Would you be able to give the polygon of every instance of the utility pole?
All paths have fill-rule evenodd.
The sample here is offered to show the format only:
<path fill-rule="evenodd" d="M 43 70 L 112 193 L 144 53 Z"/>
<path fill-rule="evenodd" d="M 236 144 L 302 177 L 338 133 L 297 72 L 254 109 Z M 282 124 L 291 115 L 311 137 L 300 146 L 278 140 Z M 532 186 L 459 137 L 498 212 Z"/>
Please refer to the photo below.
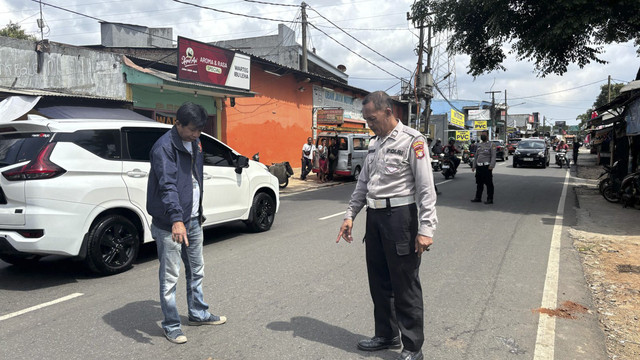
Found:
<path fill-rule="evenodd" d="M 491 125 L 489 137 L 490 141 L 493 137 L 495 129 L 495 93 L 499 93 L 502 91 L 489 91 L 484 93 L 490 93 L 492 97 L 492 102 L 490 114 L 491 120 Z"/>
<path fill-rule="evenodd" d="M 425 88 L 426 105 L 425 108 L 425 134 L 429 131 L 431 108 L 430 110 L 431 101 L 433 94 L 433 86 L 434 88 L 433 80 L 431 72 L 432 53 L 431 42 L 431 24 L 428 25 L 427 46 L 427 63 L 425 69 L 426 77 L 425 75 L 426 83 L 424 84 Z"/>
<path fill-rule="evenodd" d="M 504 90 L 505 94 L 505 107 L 504 112 L 505 110 L 504 128 L 504 132 L 503 139 L 506 146 L 507 140 L 508 121 L 507 123 L 508 116 L 508 112 L 507 95 L 507 91 L 506 89 Z"/>
<path fill-rule="evenodd" d="M 609 75 L 608 78 L 608 102 L 611 102 L 611 75 Z"/>
<path fill-rule="evenodd" d="M 306 10 L 307 4 L 304 2 L 302 2 L 301 5 L 302 28 L 302 72 L 308 72 L 307 53 L 307 25 L 308 27 L 307 20 Z"/>
<path fill-rule="evenodd" d="M 422 98 L 422 86 L 425 84 L 422 84 L 422 65 L 424 42 L 424 24 L 421 20 L 419 27 L 419 34 L 418 57 L 416 77 L 416 88 L 417 96 L 416 100 L 417 104 L 416 119 L 415 126 L 416 130 L 420 131 L 421 102 Z M 426 128 L 425 131 L 429 131 Z"/>

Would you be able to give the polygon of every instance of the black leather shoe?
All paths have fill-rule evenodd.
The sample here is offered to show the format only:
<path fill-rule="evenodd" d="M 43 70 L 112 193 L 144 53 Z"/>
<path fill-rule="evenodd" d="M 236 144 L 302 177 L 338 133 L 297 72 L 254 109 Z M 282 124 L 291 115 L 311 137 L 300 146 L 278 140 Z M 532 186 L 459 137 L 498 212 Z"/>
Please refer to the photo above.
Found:
<path fill-rule="evenodd" d="M 485 204 L 493 204 L 493 200 L 492 199 L 488 199 L 488 200 L 483 203 Z"/>
<path fill-rule="evenodd" d="M 390 339 L 382 337 L 377 337 L 377 336 L 370 339 L 366 339 L 359 341 L 357 346 L 360 350 L 367 351 L 374 351 L 392 348 L 400 348 L 401 345 L 399 337 L 395 337 Z"/>
<path fill-rule="evenodd" d="M 481 202 L 481 199 L 479 199 L 475 198 L 477 199 L 473 199 L 470 201 L 476 203 Z"/>
<path fill-rule="evenodd" d="M 401 354 L 395 359 L 398 360 L 422 360 L 424 359 L 422 351 L 420 350 L 416 352 L 412 352 L 407 350 L 403 350 Z"/>

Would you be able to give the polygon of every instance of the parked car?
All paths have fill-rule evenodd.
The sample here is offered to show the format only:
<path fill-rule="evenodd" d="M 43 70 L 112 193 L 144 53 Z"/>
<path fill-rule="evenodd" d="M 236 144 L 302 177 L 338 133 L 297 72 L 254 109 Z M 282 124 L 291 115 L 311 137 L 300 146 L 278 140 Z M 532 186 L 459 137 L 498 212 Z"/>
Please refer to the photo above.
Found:
<path fill-rule="evenodd" d="M 550 161 L 549 152 L 549 148 L 544 139 L 524 139 L 519 142 L 518 147 L 514 153 L 513 160 L 513 167 L 515 168 L 519 166 L 530 165 L 528 166 L 535 165 L 544 168 L 548 166 Z"/>
<path fill-rule="evenodd" d="M 0 260 L 14 264 L 26 264 L 37 260 L 43 256 L 53 254 L 80 258 L 93 271 L 103 274 L 112 274 L 128 270 L 137 256 L 140 244 L 153 241 L 150 232 L 151 219 L 146 210 L 146 194 L 148 174 L 150 170 L 149 154 L 152 144 L 172 126 L 150 121 L 88 120 L 52 120 L 43 119 L 19 121 L 4 124 L 0 132 Z M 253 232 L 266 231 L 272 226 L 279 204 L 278 181 L 263 164 L 251 161 L 209 135 L 202 134 L 200 138 L 204 155 L 203 214 L 206 218 L 204 227 L 242 219 Z"/>
<path fill-rule="evenodd" d="M 515 151 L 517 147 L 517 144 L 522 140 L 519 138 L 513 138 L 508 140 L 507 147 L 509 155 L 513 154 Z"/>
<path fill-rule="evenodd" d="M 501 159 L 499 160 L 504 161 L 508 159 L 508 155 L 509 155 L 506 149 L 506 147 L 503 140 L 492 140 L 492 141 L 496 146 L 496 159 Z"/>
<path fill-rule="evenodd" d="M 338 176 L 352 177 L 357 179 L 363 166 L 364 161 L 367 155 L 369 142 L 371 136 L 367 133 L 349 133 L 327 132 L 322 132 L 318 135 L 317 144 L 320 144 L 322 139 L 327 139 L 327 145 L 331 145 L 331 139 L 335 138 L 339 147 L 339 152 L 336 167 L 334 174 Z M 317 167 L 313 172 L 318 172 Z"/>

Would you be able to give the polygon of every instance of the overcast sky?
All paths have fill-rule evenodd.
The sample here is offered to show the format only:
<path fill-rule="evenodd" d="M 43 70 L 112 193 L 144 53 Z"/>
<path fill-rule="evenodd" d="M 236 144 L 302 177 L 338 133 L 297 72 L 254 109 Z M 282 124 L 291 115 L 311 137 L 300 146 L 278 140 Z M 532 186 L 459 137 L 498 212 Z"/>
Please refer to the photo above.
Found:
<path fill-rule="evenodd" d="M 296 6 L 274 6 L 253 1 L 231 0 L 188 0 L 184 1 L 234 13 L 273 19 L 265 20 L 204 9 L 168 0 L 43 0 L 43 16 L 45 24 L 45 37 L 52 41 L 76 45 L 100 44 L 100 20 L 133 24 L 152 27 L 172 27 L 174 38 L 181 36 L 205 42 L 276 34 L 278 23 L 284 23 L 295 30 L 300 44 L 300 2 L 268 0 L 264 2 Z M 416 67 L 417 57 L 418 31 L 405 19 L 413 0 L 359 0 L 351 1 L 329 0 L 306 0 L 308 21 L 327 34 L 310 27 L 310 47 L 316 48 L 317 54 L 333 65 L 346 65 L 350 85 L 370 91 L 385 90 L 392 95 L 400 92 L 399 78 L 409 78 Z M 626 83 L 634 79 L 640 65 L 633 43 L 607 45 L 602 57 L 608 64 L 591 64 L 582 69 L 573 64 L 564 76 L 537 77 L 532 64 L 509 57 L 504 64 L 508 71 L 490 73 L 474 79 L 468 73 L 468 56 L 455 55 L 455 75 L 458 99 L 492 101 L 487 91 L 501 91 L 496 97 L 496 102 L 504 102 L 504 90 L 508 91 L 509 114 L 540 112 L 549 121 L 565 121 L 569 124 L 577 124 L 575 117 L 591 107 L 610 74 L 613 83 Z M 29 0 L 0 0 L 0 25 L 5 26 L 9 21 L 18 22 L 28 33 L 41 37 L 35 20 L 40 17 L 40 2 Z M 369 47 L 393 61 L 387 61 L 326 21 L 332 22 Z M 438 72 L 443 76 L 448 72 L 445 63 Z M 78 13 L 74 14 L 44 4 L 50 4 Z M 443 87 L 454 76 L 439 83 Z M 351 49 L 366 60 L 345 49 Z M 372 66 L 367 60 L 380 67 Z M 447 57 L 441 57 L 443 64 Z"/>

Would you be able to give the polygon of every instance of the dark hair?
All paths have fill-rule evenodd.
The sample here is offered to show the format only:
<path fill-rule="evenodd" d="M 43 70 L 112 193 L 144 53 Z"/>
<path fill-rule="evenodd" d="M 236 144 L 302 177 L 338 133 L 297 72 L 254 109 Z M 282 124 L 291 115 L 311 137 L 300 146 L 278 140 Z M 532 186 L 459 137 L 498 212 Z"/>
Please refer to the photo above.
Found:
<path fill-rule="evenodd" d="M 362 103 L 363 106 L 371 102 L 374 104 L 375 110 L 385 110 L 386 108 L 393 109 L 393 103 L 391 97 L 383 91 L 375 91 L 365 96 Z"/>
<path fill-rule="evenodd" d="M 197 129 L 203 129 L 206 124 L 208 116 L 206 111 L 201 105 L 190 102 L 186 102 L 181 105 L 176 114 L 176 121 L 180 123 L 181 126 L 189 126 L 191 123 Z"/>

